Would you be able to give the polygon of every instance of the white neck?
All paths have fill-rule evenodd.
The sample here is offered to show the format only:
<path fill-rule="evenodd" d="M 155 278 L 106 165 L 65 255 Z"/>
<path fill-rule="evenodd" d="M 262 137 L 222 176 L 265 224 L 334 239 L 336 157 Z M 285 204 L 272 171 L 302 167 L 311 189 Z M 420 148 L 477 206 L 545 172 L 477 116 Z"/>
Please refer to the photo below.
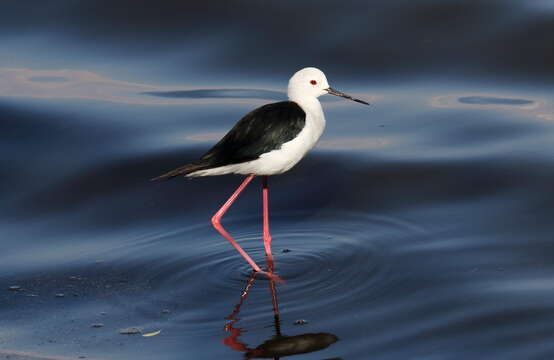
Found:
<path fill-rule="evenodd" d="M 324 119 L 323 113 L 320 101 L 316 97 L 310 96 L 301 96 L 297 94 L 291 93 L 290 90 L 288 96 L 290 101 L 296 102 L 306 113 L 316 117 L 320 117 Z"/>
<path fill-rule="evenodd" d="M 296 97 L 289 93 L 289 100 L 295 102 L 303 109 L 306 114 L 306 126 L 305 130 L 309 133 L 308 137 L 311 139 L 308 143 L 308 147 L 310 148 L 315 145 L 316 142 L 322 134 L 325 128 L 326 122 L 320 101 L 316 97 L 310 96 L 300 96 Z"/>

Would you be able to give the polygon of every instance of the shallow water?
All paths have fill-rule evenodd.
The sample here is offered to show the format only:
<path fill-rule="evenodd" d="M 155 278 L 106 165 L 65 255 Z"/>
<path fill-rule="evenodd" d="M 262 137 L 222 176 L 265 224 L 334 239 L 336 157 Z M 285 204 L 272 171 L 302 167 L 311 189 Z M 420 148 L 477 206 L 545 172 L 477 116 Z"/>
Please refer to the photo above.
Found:
<path fill-rule="evenodd" d="M 216 41 L 200 47 L 203 32 L 188 34 L 197 62 L 210 54 L 229 54 L 210 63 L 215 72 L 192 71 L 203 66 L 180 68 L 179 53 L 162 53 L 183 35 L 171 27 L 150 33 L 140 27 L 151 19 L 147 12 L 122 25 L 121 38 L 97 45 L 98 56 L 90 47 L 79 45 L 71 58 L 61 60 L 57 53 L 72 47 L 78 38 L 106 35 L 93 5 L 78 10 L 92 13 L 80 30 L 62 31 L 48 21 L 36 25 L 44 31 L 29 42 L 33 34 L 14 32 L 5 45 L 13 55 L 0 54 L 0 166 L 0 222 L 2 233 L 0 260 L 0 358 L 174 359 L 245 359 L 258 357 L 308 359 L 552 359 L 554 352 L 554 251 L 552 218 L 554 170 L 554 110 L 550 80 L 535 80 L 550 69 L 546 64 L 515 73 L 517 58 L 505 54 L 507 40 L 520 38 L 502 31 L 480 34 L 491 41 L 489 52 L 506 55 L 503 68 L 509 75 L 488 76 L 477 46 L 464 61 L 456 51 L 449 58 L 443 54 L 441 26 L 416 24 L 427 50 L 445 56 L 443 66 L 434 67 L 441 58 L 402 63 L 352 58 L 351 68 L 340 67 L 341 55 L 334 53 L 323 65 L 333 87 L 372 102 L 370 108 L 338 98 L 321 98 L 328 123 L 323 138 L 309 156 L 287 174 L 270 178 L 270 220 L 276 271 L 285 283 L 275 283 L 261 276 L 253 277 L 247 264 L 210 225 L 210 218 L 243 179 L 237 176 L 150 182 L 150 178 L 198 158 L 246 112 L 262 104 L 283 99 L 289 71 L 329 50 L 315 44 L 297 59 L 283 63 L 277 54 L 267 78 L 254 64 L 265 56 L 244 59 L 249 69 L 226 68 L 242 51 Z M 259 264 L 265 264 L 261 232 L 261 184 L 256 178 L 223 219 L 223 225 Z M 536 1 L 533 7 L 512 2 L 465 5 L 455 23 L 485 26 L 488 11 L 497 13 L 496 26 L 528 27 L 531 35 L 548 26 L 548 3 Z M 41 39 L 55 36 L 47 57 L 31 57 L 26 51 Z M 359 34 L 341 21 L 343 33 L 330 38 L 331 44 L 354 35 L 360 40 L 379 34 Z M 133 41 L 147 37 L 159 46 L 150 58 Z M 227 37 L 235 45 L 239 34 L 249 34 L 243 46 L 259 42 L 239 25 Z M 207 10 L 200 6 L 186 15 L 194 29 L 210 32 L 193 14 Z M 429 8 L 421 4 L 421 19 L 417 21 L 398 8 L 397 18 L 428 23 Z M 392 11 L 381 4 L 373 15 L 376 29 L 389 28 L 378 16 Z M 431 70 L 463 68 L 456 79 L 447 71 L 432 77 L 419 76 Z M 169 69 L 148 74 L 148 67 L 163 60 Z M 518 60 L 533 64 L 537 53 L 520 52 Z M 102 62 L 92 61 L 120 45 L 126 45 Z M 475 40 L 476 33 L 450 34 L 455 39 Z M 137 327 L 141 333 L 126 336 L 119 331 Z M 210 23 L 227 16 L 216 8 Z M 375 42 L 377 54 L 388 49 L 386 44 Z M 340 18 L 366 21 L 350 12 Z M 119 16 L 116 8 L 108 8 L 103 15 Z M 519 8 L 520 22 L 507 15 Z M 272 31 L 273 45 L 285 41 Z M 163 8 L 167 22 L 177 21 Z M 541 52 L 539 36 L 532 51 Z M 325 2 L 321 16 L 331 5 Z M 349 51 L 358 46 L 354 38 Z"/>
<path fill-rule="evenodd" d="M 371 89 L 356 94 L 373 102 L 370 108 L 338 100 L 324 103 L 329 128 L 317 149 L 289 174 L 270 178 L 271 222 L 276 269 L 286 284 L 277 284 L 275 294 L 280 312 L 280 331 L 283 336 L 325 333 L 339 338 L 320 351 L 297 356 L 307 359 L 488 358 L 488 350 L 505 359 L 548 358 L 552 351 L 553 257 L 550 185 L 554 179 L 550 139 L 553 126 L 547 95 L 518 91 L 508 94 L 451 88 L 437 93 L 417 84 L 376 93 Z M 140 103 L 132 93 L 122 100 L 23 97 L 2 99 L 3 131 L 11 134 L 3 150 L 16 155 L 3 163 L 3 218 L 2 315 L 9 327 L 2 329 L 3 347 L 40 353 L 101 358 L 148 358 L 161 353 L 165 358 L 238 359 L 276 334 L 270 282 L 260 277 L 252 282 L 235 318 L 224 319 L 235 310 L 250 276 L 248 266 L 210 226 L 209 217 L 241 181 L 237 176 L 149 183 L 151 176 L 196 158 L 230 125 L 269 92 L 230 91 L 196 91 L 192 97 L 177 96 L 173 104 Z M 258 262 L 263 262 L 259 183 L 255 181 L 223 220 L 227 229 Z M 119 329 L 138 327 L 144 332 L 163 331 L 154 337 L 118 334 Z M 119 91 L 112 85 L 102 96 Z M 22 287 L 20 291 L 7 291 L 13 285 Z"/>

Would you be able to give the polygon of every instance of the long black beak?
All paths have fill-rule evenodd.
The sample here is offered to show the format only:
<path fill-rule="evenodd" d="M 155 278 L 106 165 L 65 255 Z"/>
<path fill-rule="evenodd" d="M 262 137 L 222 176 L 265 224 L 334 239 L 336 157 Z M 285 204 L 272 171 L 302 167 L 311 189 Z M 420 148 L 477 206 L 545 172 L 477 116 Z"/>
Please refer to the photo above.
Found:
<path fill-rule="evenodd" d="M 353 101 L 367 105 L 371 105 L 369 103 L 359 99 L 354 98 L 351 96 L 341 92 L 333 89 L 330 87 L 325 90 L 330 94 L 352 100 Z"/>

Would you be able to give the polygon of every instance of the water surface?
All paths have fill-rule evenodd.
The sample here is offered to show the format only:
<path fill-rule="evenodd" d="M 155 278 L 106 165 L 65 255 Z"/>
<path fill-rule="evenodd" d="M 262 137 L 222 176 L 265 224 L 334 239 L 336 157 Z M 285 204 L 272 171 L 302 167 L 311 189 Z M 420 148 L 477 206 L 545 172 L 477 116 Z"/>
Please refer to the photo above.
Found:
<path fill-rule="evenodd" d="M 123 7 L 54 3 L 39 16 L 15 5 L 5 10 L 1 36 L 8 51 L 0 53 L 0 171 L 2 239 L 0 243 L 0 358 L 180 359 L 244 359 L 260 357 L 306 359 L 552 359 L 554 352 L 554 253 L 552 216 L 554 172 L 554 109 L 551 98 L 551 42 L 545 41 L 552 8 L 544 2 L 481 1 L 464 4 L 398 2 L 396 7 L 358 2 L 339 9 L 327 1 L 302 24 L 299 14 L 287 29 L 278 26 L 289 9 L 277 4 L 262 12 L 251 3 L 231 9 L 205 5 L 192 9 L 168 2 L 155 13 L 144 4 Z M 150 182 L 150 178 L 198 158 L 245 113 L 262 104 L 285 98 L 286 82 L 291 73 L 306 64 L 324 68 L 333 87 L 372 102 L 370 108 L 335 97 L 321 98 L 328 123 L 324 136 L 309 156 L 287 174 L 270 178 L 271 226 L 276 271 L 285 281 L 284 285 L 252 274 L 243 260 L 210 225 L 210 218 L 243 179 L 237 176 Z M 261 183 L 256 178 L 222 221 L 226 228 L 259 264 L 265 264 L 261 232 Z M 304 44 L 292 34 L 306 28 L 306 38 L 330 40 Z M 35 31 L 14 20 L 24 15 L 35 20 Z M 268 30 L 266 35 L 250 31 L 263 22 Z M 227 25 L 230 10 L 243 22 Z M 329 9 L 337 19 L 336 27 L 319 26 L 330 22 Z M 374 30 L 359 31 L 371 16 Z M 299 49 L 298 57 L 282 52 L 274 49 Z M 140 329 L 137 334 L 119 334 L 130 327 Z"/>

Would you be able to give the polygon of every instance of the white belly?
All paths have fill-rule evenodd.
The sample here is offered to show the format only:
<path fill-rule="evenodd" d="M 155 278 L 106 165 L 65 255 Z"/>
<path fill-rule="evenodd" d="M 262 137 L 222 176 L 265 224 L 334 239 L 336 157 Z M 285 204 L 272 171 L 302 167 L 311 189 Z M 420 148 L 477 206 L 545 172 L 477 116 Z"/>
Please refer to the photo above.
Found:
<path fill-rule="evenodd" d="M 233 173 L 247 175 L 251 174 L 258 175 L 273 175 L 280 174 L 289 170 L 301 160 L 309 150 L 313 148 L 322 134 L 325 127 L 325 119 L 319 105 L 319 113 L 311 111 L 309 112 L 304 109 L 306 113 L 306 122 L 304 127 L 297 136 L 292 140 L 283 144 L 280 148 L 261 155 L 258 159 L 248 162 L 223 166 L 215 168 L 197 171 L 187 175 L 192 177 L 220 175 Z"/>

